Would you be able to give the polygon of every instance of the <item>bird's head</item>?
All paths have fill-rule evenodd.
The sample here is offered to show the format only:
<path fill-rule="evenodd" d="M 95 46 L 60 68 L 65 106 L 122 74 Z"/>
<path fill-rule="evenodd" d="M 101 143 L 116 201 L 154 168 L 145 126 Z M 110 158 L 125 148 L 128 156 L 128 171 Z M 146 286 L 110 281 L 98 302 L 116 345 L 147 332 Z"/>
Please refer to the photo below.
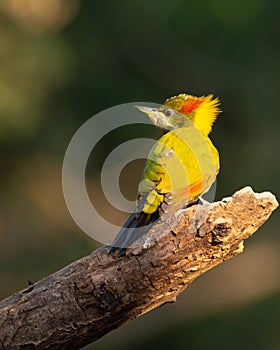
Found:
<path fill-rule="evenodd" d="M 141 106 L 135 106 L 141 111 L 147 114 L 155 125 L 163 130 L 167 131 L 182 127 L 188 127 L 193 123 L 204 135 L 208 135 L 217 116 L 220 112 L 219 105 L 219 99 L 215 98 L 211 95 L 198 97 L 186 94 L 179 94 L 181 95 L 174 96 L 166 100 L 163 105 L 158 108 L 153 108 Z"/>

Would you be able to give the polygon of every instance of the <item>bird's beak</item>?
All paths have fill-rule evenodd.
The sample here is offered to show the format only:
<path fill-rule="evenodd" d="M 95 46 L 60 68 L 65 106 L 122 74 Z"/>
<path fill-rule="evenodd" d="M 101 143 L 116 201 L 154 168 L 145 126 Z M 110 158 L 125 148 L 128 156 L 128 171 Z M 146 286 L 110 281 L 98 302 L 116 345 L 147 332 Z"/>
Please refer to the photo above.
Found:
<path fill-rule="evenodd" d="M 152 108 L 143 106 L 135 105 L 134 107 L 138 109 L 140 111 L 145 113 L 149 115 L 152 113 L 156 112 L 157 110 L 156 108 Z"/>
<path fill-rule="evenodd" d="M 148 116 L 153 123 L 154 125 L 158 125 L 158 119 L 159 117 L 157 111 L 158 113 L 158 109 L 157 108 L 153 108 L 144 106 L 139 106 L 137 105 L 133 107 L 137 108 L 140 111 L 148 115 Z"/>
<path fill-rule="evenodd" d="M 158 108 L 154 108 L 143 106 L 133 106 L 136 108 L 140 111 L 148 115 L 148 116 L 154 125 L 164 130 L 173 128 L 173 126 L 165 116 L 162 111 L 161 112 Z"/>

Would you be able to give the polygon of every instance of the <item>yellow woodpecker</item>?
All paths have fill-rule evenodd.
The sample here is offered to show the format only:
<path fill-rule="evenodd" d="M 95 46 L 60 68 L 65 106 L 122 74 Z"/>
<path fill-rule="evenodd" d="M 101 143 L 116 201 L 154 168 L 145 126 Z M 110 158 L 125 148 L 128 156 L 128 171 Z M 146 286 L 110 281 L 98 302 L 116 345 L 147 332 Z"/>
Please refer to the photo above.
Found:
<path fill-rule="evenodd" d="M 208 136 L 212 128 L 212 125 L 220 111 L 219 106 L 219 100 L 212 95 L 197 97 L 186 94 L 181 94 L 166 100 L 163 105 L 158 108 L 153 108 L 141 106 L 136 106 L 140 111 L 146 113 L 155 125 L 163 130 L 164 134 L 155 144 L 148 155 L 139 189 L 137 204 L 137 212 L 130 216 L 112 243 L 109 254 L 117 249 L 119 254 L 145 233 L 158 218 L 173 214 L 187 205 L 197 201 L 198 197 L 209 190 L 219 171 L 219 153 L 212 143 Z"/>

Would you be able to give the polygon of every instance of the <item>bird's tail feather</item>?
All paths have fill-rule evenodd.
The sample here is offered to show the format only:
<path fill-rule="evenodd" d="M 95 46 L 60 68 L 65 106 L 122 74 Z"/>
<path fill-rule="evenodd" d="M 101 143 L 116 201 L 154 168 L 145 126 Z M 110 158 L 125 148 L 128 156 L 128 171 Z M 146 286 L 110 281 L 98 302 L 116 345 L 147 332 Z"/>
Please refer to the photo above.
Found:
<path fill-rule="evenodd" d="M 139 213 L 135 213 L 130 216 L 121 229 L 114 240 L 111 244 L 111 247 L 109 251 L 109 254 L 113 253 L 116 250 L 118 250 L 118 256 L 126 249 L 135 241 L 141 237 L 147 232 L 154 222 L 159 215 L 153 214 L 147 214 L 143 212 Z"/>

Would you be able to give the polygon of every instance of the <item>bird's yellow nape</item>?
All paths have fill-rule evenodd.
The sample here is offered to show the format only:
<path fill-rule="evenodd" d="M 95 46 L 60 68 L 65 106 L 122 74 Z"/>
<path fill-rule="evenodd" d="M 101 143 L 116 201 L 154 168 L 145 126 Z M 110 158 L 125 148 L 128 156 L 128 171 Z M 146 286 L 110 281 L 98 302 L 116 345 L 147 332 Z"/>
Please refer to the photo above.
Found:
<path fill-rule="evenodd" d="M 201 98 L 202 102 L 194 111 L 193 115 L 193 119 L 191 118 L 196 127 L 205 135 L 207 135 L 211 132 L 212 128 L 212 126 L 217 117 L 217 116 L 221 111 L 219 107 L 220 103 L 219 99 L 214 97 L 213 95 L 209 95 Z"/>
<path fill-rule="evenodd" d="M 220 103 L 219 99 L 211 95 L 198 97 L 190 95 L 184 94 L 180 94 L 167 99 L 164 103 L 164 105 L 173 109 L 185 115 L 191 119 L 196 127 L 205 135 L 207 135 L 211 132 L 212 126 L 218 115 L 221 111 L 219 107 Z"/>

